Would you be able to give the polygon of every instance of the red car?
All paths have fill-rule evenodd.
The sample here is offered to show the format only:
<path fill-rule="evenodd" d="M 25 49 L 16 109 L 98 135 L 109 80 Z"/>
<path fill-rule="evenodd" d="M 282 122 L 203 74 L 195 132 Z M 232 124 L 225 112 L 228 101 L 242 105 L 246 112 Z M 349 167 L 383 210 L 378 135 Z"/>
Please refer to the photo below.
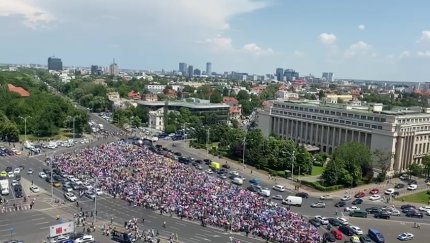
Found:
<path fill-rule="evenodd" d="M 357 195 L 356 193 L 354 197 L 357 198 L 361 198 L 365 196 L 365 193 L 363 192 L 358 192 Z"/>
<path fill-rule="evenodd" d="M 379 193 L 379 189 L 375 188 L 373 189 L 368 193 L 373 194 L 378 194 Z"/>

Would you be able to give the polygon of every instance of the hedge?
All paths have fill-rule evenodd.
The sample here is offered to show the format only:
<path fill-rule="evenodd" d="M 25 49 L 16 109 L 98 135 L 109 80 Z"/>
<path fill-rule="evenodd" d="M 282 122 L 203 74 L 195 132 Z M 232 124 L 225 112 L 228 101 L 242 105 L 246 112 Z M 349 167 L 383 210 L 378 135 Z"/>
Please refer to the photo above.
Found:
<path fill-rule="evenodd" d="M 322 185 L 318 182 L 314 182 L 306 181 L 302 180 L 301 182 L 302 184 L 313 188 L 320 191 L 324 191 L 325 192 L 338 190 L 344 188 L 344 186 L 343 185 L 339 185 L 327 186 L 327 187 Z"/>

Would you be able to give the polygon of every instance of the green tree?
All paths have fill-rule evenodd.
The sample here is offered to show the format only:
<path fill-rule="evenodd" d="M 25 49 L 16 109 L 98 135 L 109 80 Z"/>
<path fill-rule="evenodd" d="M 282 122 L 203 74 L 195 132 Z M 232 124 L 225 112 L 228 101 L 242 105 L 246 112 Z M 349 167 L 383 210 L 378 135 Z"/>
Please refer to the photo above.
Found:
<path fill-rule="evenodd" d="M 418 176 L 422 175 L 423 171 L 423 167 L 419 164 L 415 163 L 411 164 L 410 164 L 408 168 L 409 172 L 409 174 L 414 176 Z"/>
<path fill-rule="evenodd" d="M 239 101 L 249 101 L 250 97 L 249 93 L 247 92 L 249 91 L 244 90 L 240 90 L 237 95 L 236 98 Z"/>
<path fill-rule="evenodd" d="M 428 154 L 423 157 L 422 162 L 423 168 L 426 174 L 427 179 L 429 179 L 430 177 L 430 155 Z"/>
<path fill-rule="evenodd" d="M 224 87 L 223 90 L 223 96 L 229 96 L 230 94 L 230 92 L 228 88 L 226 87 Z"/>
<path fill-rule="evenodd" d="M 377 178 L 380 182 L 384 181 L 386 178 L 386 174 L 389 169 L 390 168 L 392 155 L 381 150 L 375 150 L 373 153 L 373 155 L 374 159 L 373 159 L 375 167 L 377 167 L 380 171 Z"/>
<path fill-rule="evenodd" d="M 223 99 L 222 94 L 218 89 L 215 89 L 212 93 L 210 97 L 210 102 L 213 103 L 222 103 Z"/>

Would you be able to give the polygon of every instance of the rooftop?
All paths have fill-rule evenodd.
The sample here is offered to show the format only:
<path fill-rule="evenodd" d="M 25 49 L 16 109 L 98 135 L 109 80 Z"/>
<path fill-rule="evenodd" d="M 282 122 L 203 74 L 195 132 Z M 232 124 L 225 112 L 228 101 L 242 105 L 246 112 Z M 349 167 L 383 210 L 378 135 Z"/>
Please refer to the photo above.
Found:
<path fill-rule="evenodd" d="M 15 86 L 11 84 L 8 84 L 8 88 L 9 92 L 15 93 L 21 96 L 22 97 L 29 97 L 30 95 L 30 93 L 24 89 L 25 88 Z"/>
<path fill-rule="evenodd" d="M 210 108 L 229 108 L 229 105 L 217 103 L 199 103 L 195 102 L 177 101 L 169 101 L 167 106 L 180 106 L 188 108 L 195 108 L 199 109 Z M 155 106 L 153 107 L 159 106 L 163 106 L 167 103 L 165 101 L 149 102 L 140 100 L 140 101 L 136 102 L 140 105 L 149 106 Z"/>
<path fill-rule="evenodd" d="M 374 107 L 380 106 L 381 107 L 384 105 L 380 103 L 369 103 L 360 106 L 356 105 L 334 103 L 321 103 L 320 101 L 302 100 L 289 100 L 287 101 L 274 101 L 278 104 L 287 103 L 294 104 L 298 104 L 311 107 L 317 107 L 338 109 L 342 109 L 342 110 L 369 114 L 370 113 L 382 114 L 387 115 L 397 116 L 406 115 L 411 115 L 426 114 L 430 113 L 430 110 L 419 107 L 395 107 L 391 110 L 378 110 Z"/>

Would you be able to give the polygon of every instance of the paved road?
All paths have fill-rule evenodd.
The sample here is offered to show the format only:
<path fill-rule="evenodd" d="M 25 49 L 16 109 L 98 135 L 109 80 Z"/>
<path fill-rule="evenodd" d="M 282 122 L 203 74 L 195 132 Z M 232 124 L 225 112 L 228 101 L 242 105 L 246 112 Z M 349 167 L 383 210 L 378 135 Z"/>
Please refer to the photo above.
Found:
<path fill-rule="evenodd" d="M 162 216 L 149 210 L 146 210 L 140 207 L 136 207 L 130 206 L 125 202 L 119 199 L 114 199 L 109 195 L 101 195 L 97 201 L 97 220 L 109 221 L 113 217 L 115 223 L 122 224 L 134 217 L 138 217 L 140 219 L 145 218 L 145 226 L 159 230 L 161 236 L 167 237 L 172 233 L 177 233 L 181 242 L 229 242 L 231 236 L 239 239 L 243 242 L 259 242 L 259 239 L 247 239 L 244 235 L 236 234 L 231 234 L 215 228 L 204 228 L 200 226 L 198 222 L 192 222 L 168 216 Z M 42 179 L 38 177 L 38 173 L 44 168 L 48 168 L 44 162 L 44 158 L 39 156 L 34 158 L 20 157 L 15 157 L 6 161 L 0 158 L 0 161 L 3 166 L 16 166 L 21 164 L 25 164 L 27 169 L 31 167 L 34 169 L 34 176 L 30 176 L 24 173 L 21 177 L 34 182 L 34 184 L 45 190 L 50 196 L 51 190 L 51 186 Z M 95 202 L 87 198 L 83 197 L 79 199 L 79 208 L 73 203 L 68 203 L 60 209 L 72 215 L 77 212 L 79 212 L 81 207 L 83 211 L 94 212 L 95 206 Z M 53 188 L 54 196 L 63 200 L 63 191 L 57 188 Z M 163 221 L 167 221 L 167 229 L 162 228 Z"/>

